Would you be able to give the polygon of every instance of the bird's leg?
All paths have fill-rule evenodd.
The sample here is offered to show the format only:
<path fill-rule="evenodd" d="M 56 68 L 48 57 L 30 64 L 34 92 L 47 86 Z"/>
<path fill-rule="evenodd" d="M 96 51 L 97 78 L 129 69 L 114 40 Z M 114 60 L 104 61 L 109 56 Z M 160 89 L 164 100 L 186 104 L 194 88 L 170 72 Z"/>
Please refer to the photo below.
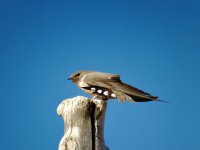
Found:
<path fill-rule="evenodd" d="M 91 101 L 97 100 L 98 99 L 98 95 L 96 95 L 92 97 Z"/>
<path fill-rule="evenodd" d="M 90 99 L 94 102 L 92 103 L 95 103 L 96 108 L 95 109 L 96 113 L 95 111 L 96 115 L 96 118 L 97 120 L 102 113 L 103 108 L 102 107 L 102 103 L 105 101 L 97 95 L 96 95 L 92 97 L 94 98 Z"/>

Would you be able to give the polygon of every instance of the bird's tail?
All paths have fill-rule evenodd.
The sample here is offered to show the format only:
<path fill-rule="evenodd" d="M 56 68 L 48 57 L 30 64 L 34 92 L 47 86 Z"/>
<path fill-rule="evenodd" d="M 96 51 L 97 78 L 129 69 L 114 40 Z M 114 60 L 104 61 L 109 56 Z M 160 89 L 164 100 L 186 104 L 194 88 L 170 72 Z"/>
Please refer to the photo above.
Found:
<path fill-rule="evenodd" d="M 156 101 L 167 103 L 170 103 L 168 101 L 160 100 L 161 99 L 156 99 Z"/>
<path fill-rule="evenodd" d="M 132 97 L 121 92 L 115 91 L 113 91 L 116 96 L 116 98 L 122 102 L 135 102 Z"/>
<path fill-rule="evenodd" d="M 115 94 L 117 99 L 118 99 L 123 102 L 145 102 L 154 101 L 158 101 L 166 103 L 170 103 L 169 102 L 162 100 L 158 99 L 158 97 L 149 95 L 141 96 L 140 97 L 138 96 L 129 95 L 122 92 L 117 91 L 113 91 Z"/>

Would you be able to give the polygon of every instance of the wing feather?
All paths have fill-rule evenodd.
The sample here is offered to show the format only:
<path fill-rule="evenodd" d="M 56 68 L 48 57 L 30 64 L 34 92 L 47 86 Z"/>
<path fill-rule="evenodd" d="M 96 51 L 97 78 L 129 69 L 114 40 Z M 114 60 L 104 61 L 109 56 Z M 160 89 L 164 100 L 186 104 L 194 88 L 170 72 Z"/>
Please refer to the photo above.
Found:
<path fill-rule="evenodd" d="M 97 72 L 90 72 L 92 73 L 88 73 L 86 77 L 85 76 L 84 81 L 88 83 L 89 85 L 98 86 L 110 89 L 114 92 L 119 100 L 124 101 L 136 101 L 141 102 L 153 100 L 158 98 L 155 96 L 150 95 L 150 94 L 136 88 L 129 85 L 120 81 L 120 76 L 116 74 L 112 74 Z"/>

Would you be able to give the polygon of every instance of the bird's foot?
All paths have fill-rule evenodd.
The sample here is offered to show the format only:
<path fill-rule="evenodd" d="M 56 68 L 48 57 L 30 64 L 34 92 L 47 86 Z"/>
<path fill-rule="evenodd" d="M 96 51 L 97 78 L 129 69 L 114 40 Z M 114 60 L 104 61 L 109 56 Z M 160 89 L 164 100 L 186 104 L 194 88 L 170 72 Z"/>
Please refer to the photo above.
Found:
<path fill-rule="evenodd" d="M 106 101 L 97 95 L 95 96 L 90 100 L 94 101 L 92 102 L 95 103 L 96 107 L 95 110 L 96 116 L 95 114 L 97 120 L 101 115 L 103 110 L 103 104 L 101 104 L 105 102 Z"/>

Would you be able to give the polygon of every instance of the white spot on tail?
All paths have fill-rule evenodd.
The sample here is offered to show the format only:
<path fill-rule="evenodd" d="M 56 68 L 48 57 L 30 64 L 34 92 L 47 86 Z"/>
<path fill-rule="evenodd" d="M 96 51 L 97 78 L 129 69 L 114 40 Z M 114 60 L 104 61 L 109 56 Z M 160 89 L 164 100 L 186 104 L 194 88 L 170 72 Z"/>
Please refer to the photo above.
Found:
<path fill-rule="evenodd" d="M 104 91 L 103 95 L 104 94 L 106 96 L 108 96 L 109 92 L 108 94 L 108 91 Z"/>
<path fill-rule="evenodd" d="M 91 88 L 92 91 L 96 91 L 96 88 L 92 87 Z"/>
<path fill-rule="evenodd" d="M 102 90 L 97 90 L 97 91 L 100 95 L 102 92 Z"/>
<path fill-rule="evenodd" d="M 116 94 L 112 93 L 111 96 L 112 97 L 116 98 Z"/>

